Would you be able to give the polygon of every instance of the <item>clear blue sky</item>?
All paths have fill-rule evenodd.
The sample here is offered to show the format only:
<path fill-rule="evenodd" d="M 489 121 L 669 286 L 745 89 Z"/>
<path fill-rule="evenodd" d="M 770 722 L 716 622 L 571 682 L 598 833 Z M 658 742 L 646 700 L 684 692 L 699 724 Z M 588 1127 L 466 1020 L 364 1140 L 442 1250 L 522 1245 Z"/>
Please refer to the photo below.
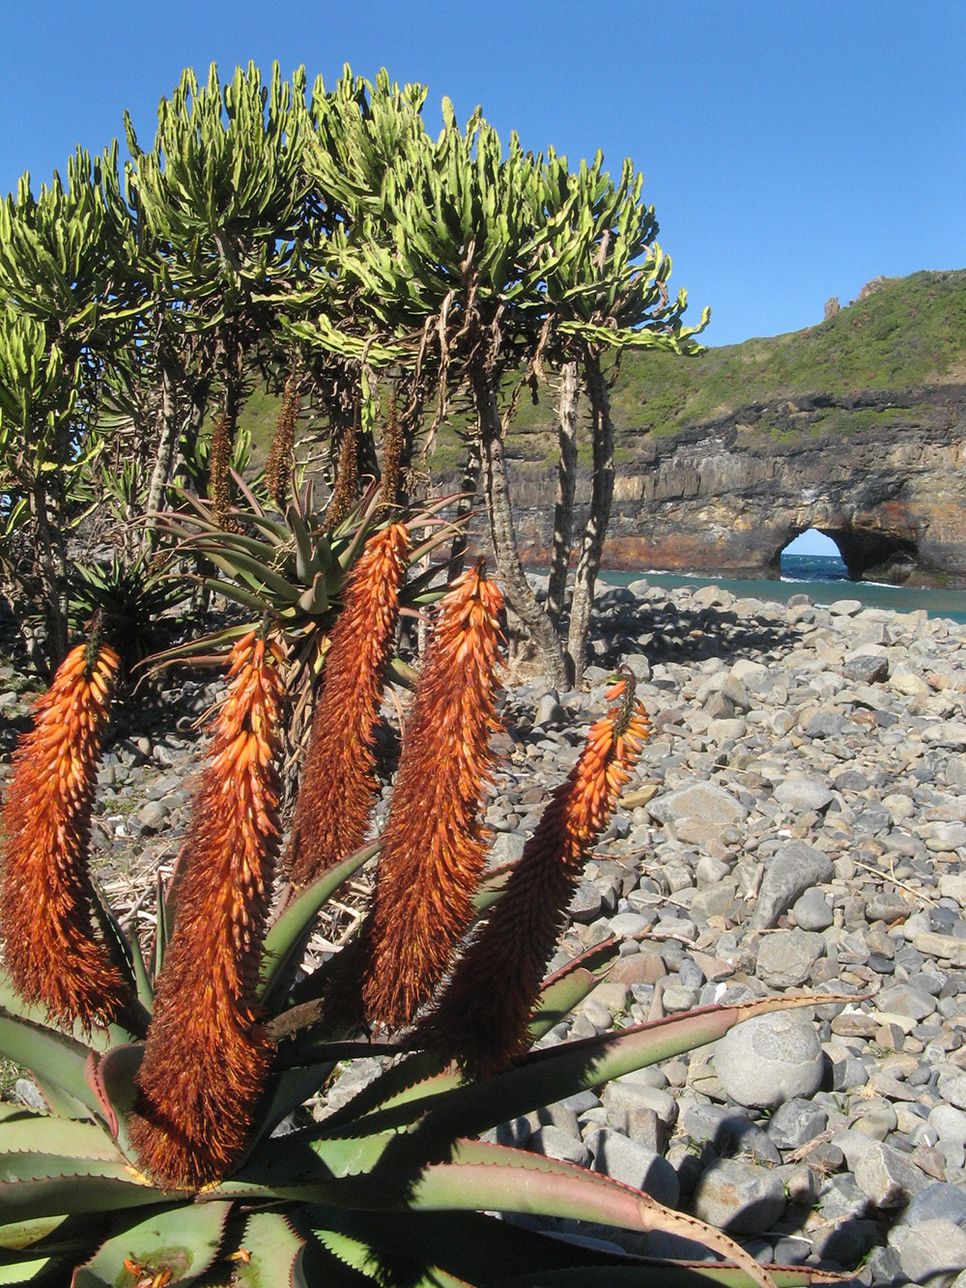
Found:
<path fill-rule="evenodd" d="M 593 0 L 356 0 L 268 3 L 264 0 L 4 0 L 0 55 L 0 191 L 11 190 L 24 168 L 42 182 L 78 143 L 96 151 L 121 130 L 122 109 L 130 108 L 144 145 L 151 138 L 157 100 L 172 89 L 183 66 L 217 63 L 224 74 L 251 58 L 266 70 L 276 58 L 287 74 L 300 63 L 332 82 L 345 62 L 369 77 L 383 64 L 396 79 L 428 83 L 434 122 L 444 93 L 465 117 L 477 103 L 504 135 L 515 128 L 534 151 L 551 143 L 574 161 L 600 147 L 615 168 L 626 154 L 646 173 L 646 196 L 657 208 L 663 245 L 674 260 L 673 284 L 687 286 L 695 315 L 706 302 L 715 310 L 707 341 L 718 344 L 800 328 L 820 320 L 827 296 L 847 302 L 874 275 L 966 266 L 963 212 L 966 207 L 966 2 L 962 0 Z"/>

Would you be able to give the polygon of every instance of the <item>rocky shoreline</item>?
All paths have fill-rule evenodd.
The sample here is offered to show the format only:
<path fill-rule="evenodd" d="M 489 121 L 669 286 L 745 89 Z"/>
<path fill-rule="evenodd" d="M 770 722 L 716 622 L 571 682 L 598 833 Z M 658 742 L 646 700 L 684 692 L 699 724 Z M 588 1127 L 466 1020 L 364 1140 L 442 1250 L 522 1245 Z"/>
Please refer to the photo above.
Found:
<path fill-rule="evenodd" d="M 638 582 L 599 596 L 588 691 L 555 693 L 539 680 L 515 687 L 505 697 L 504 771 L 488 810 L 495 863 L 516 859 L 546 800 L 575 759 L 588 725 L 602 711 L 605 677 L 619 660 L 634 670 L 655 730 L 622 805 L 586 869 L 556 964 L 608 937 L 621 939 L 620 957 L 609 978 L 545 1042 L 585 1035 L 710 1003 L 805 991 L 856 994 L 855 1004 L 773 1014 L 737 1027 L 722 1043 L 635 1074 L 498 1129 L 499 1139 L 593 1166 L 732 1231 L 765 1262 L 802 1262 L 852 1271 L 863 1284 L 966 1284 L 966 627 L 919 613 L 897 614 L 846 600 L 821 608 L 798 594 L 787 605 L 735 598 L 717 587 L 669 590 Z M 217 693 L 218 685 L 190 680 L 179 687 L 175 712 L 141 709 L 121 721 L 102 767 L 95 840 L 107 883 L 130 894 L 131 914 L 146 919 L 154 869 L 173 860 L 185 826 L 190 777 L 200 747 L 193 721 Z M 26 703 L 11 667 L 1 667 L 0 722 L 9 734 L 23 723 Z"/>

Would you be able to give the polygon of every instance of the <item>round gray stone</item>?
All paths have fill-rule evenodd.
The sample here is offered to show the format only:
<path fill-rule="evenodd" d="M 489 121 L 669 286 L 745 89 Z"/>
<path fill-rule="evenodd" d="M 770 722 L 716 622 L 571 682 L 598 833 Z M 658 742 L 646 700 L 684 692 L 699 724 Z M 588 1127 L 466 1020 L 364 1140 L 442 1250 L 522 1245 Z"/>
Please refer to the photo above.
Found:
<path fill-rule="evenodd" d="M 966 1232 L 947 1219 L 925 1220 L 916 1226 L 898 1226 L 890 1233 L 889 1243 L 898 1252 L 902 1269 L 909 1283 L 925 1283 L 940 1275 L 949 1275 L 966 1268 Z"/>
<path fill-rule="evenodd" d="M 736 1026 L 717 1044 L 714 1056 L 715 1069 L 722 1087 L 733 1100 L 748 1107 L 771 1108 L 796 1097 L 809 1097 L 818 1089 L 823 1075 L 824 1057 L 814 1024 L 810 1018 L 797 1011 L 760 1015 Z"/>
<path fill-rule="evenodd" d="M 703 1172 L 694 1193 L 694 1211 L 699 1218 L 730 1233 L 753 1235 L 769 1230 L 784 1213 L 785 1197 L 782 1182 L 775 1173 L 738 1159 L 718 1160 Z"/>
<path fill-rule="evenodd" d="M 812 967 L 819 957 L 823 955 L 825 944 L 821 935 L 799 929 L 776 932 L 762 938 L 757 961 L 756 974 L 763 982 L 774 988 L 790 988 L 802 983 L 808 978 Z"/>
<path fill-rule="evenodd" d="M 614 1179 L 643 1190 L 665 1206 L 675 1207 L 679 1200 L 679 1182 L 677 1174 L 669 1162 L 658 1153 L 630 1139 L 621 1132 L 608 1128 L 603 1128 L 586 1138 L 586 1144 L 590 1151 L 593 1169 Z"/>

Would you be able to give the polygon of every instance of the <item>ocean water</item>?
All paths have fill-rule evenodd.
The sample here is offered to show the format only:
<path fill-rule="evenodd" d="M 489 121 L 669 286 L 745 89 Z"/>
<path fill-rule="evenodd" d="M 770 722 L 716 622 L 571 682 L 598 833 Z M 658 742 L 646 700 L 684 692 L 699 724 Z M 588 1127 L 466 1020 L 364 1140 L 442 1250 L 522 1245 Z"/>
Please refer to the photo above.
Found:
<path fill-rule="evenodd" d="M 941 588 L 908 588 L 849 580 L 844 563 L 836 556 L 785 555 L 782 560 L 782 580 L 720 578 L 649 571 L 633 572 L 605 571 L 600 579 L 608 584 L 625 586 L 641 578 L 656 586 L 696 588 L 703 585 L 718 585 L 739 597 L 752 597 L 767 601 L 786 602 L 792 594 L 804 593 L 817 603 L 826 604 L 843 599 L 857 600 L 867 607 L 876 607 L 898 612 L 910 612 L 923 608 L 931 617 L 944 617 L 966 625 L 966 591 Z"/>

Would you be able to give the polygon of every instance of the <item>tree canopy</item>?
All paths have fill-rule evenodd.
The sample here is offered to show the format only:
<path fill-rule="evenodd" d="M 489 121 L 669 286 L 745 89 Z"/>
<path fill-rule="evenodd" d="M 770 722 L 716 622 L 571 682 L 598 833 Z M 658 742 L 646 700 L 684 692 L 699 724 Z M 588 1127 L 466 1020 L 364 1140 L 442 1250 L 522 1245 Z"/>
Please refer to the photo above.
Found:
<path fill-rule="evenodd" d="M 643 200 L 643 178 L 628 160 L 612 178 L 599 156 L 574 168 L 558 153 L 533 154 L 512 134 L 505 146 L 478 108 L 462 126 L 444 99 L 441 130 L 432 134 L 425 117 L 426 87 L 395 84 L 384 70 L 371 83 L 346 70 L 335 86 L 308 85 L 303 68 L 284 81 L 276 65 L 267 81 L 252 63 L 223 82 L 213 65 L 204 83 L 189 69 L 159 109 L 155 140 L 143 147 L 125 116 L 126 160 L 115 141 L 95 160 L 80 149 L 35 197 L 28 175 L 0 207 L 0 538 L 8 595 L 24 597 L 43 617 L 49 658 L 65 650 L 71 526 L 91 508 L 91 479 L 100 471 L 94 507 L 124 499 L 126 521 L 140 518 L 142 554 L 157 540 L 155 515 L 173 478 L 188 479 L 218 507 L 230 489 L 228 469 L 245 401 L 257 387 L 287 392 L 289 413 L 296 403 L 325 447 L 322 465 L 332 484 L 338 461 L 354 456 L 355 477 L 379 473 L 390 403 L 402 471 L 421 459 L 431 480 L 433 430 L 459 399 L 471 409 L 472 430 L 465 435 L 466 479 L 485 499 L 494 556 L 510 607 L 535 640 L 551 676 L 562 681 L 583 670 L 586 624 L 610 508 L 613 470 L 606 361 L 628 347 L 694 353 L 696 328 L 684 326 L 686 295 L 669 293 L 670 261 L 658 245 L 655 213 Z M 516 552 L 504 443 L 514 402 L 527 386 L 550 386 L 560 401 L 561 463 L 551 600 L 546 609 L 535 598 Z M 589 401 L 594 468 L 593 516 L 574 547 L 571 526 L 578 398 L 583 388 Z M 563 637 L 568 569 L 576 552 L 569 637 Z"/>

